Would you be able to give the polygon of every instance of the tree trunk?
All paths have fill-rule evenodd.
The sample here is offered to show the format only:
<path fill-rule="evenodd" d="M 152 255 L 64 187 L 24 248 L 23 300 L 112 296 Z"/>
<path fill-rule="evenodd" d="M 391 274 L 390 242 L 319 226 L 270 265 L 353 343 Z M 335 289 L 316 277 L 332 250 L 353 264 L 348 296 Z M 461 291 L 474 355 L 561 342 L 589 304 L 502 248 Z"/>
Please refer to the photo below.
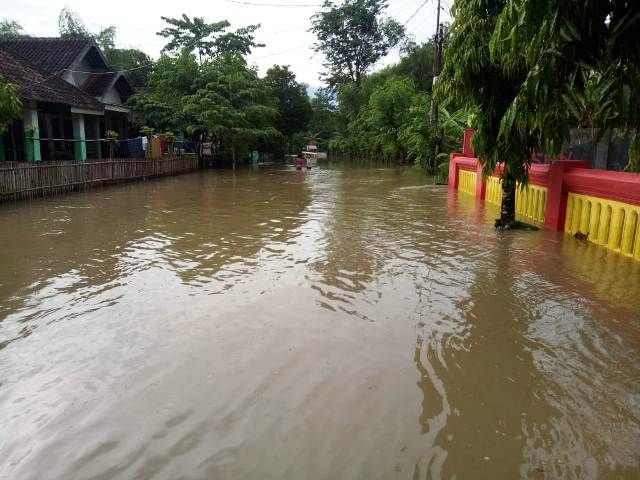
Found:
<path fill-rule="evenodd" d="M 506 174 L 502 182 L 502 193 L 500 217 L 495 223 L 495 227 L 504 229 L 512 227 L 515 221 L 515 194 L 516 182 L 514 178 Z"/>

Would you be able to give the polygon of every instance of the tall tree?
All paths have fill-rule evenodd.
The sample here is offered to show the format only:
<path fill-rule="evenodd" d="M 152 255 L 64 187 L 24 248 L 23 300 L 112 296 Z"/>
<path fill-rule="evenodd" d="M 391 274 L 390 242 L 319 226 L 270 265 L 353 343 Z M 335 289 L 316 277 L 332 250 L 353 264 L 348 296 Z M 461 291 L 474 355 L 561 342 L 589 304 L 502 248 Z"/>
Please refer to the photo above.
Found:
<path fill-rule="evenodd" d="M 97 34 L 93 36 L 96 42 L 101 48 L 104 52 L 115 49 L 115 40 L 117 33 L 117 27 L 113 25 L 100 30 Z"/>
<path fill-rule="evenodd" d="M 238 29 L 234 32 L 227 32 L 231 24 L 226 20 L 212 23 L 208 23 L 201 17 L 191 18 L 184 13 L 181 18 L 160 17 L 169 25 L 156 34 L 170 40 L 161 51 L 166 52 L 177 52 L 184 49 L 190 52 L 196 51 L 201 64 L 204 58 L 210 58 L 223 53 L 238 53 L 242 55 L 249 54 L 253 48 L 265 46 L 255 42 L 254 33 L 261 25 L 251 25 Z"/>
<path fill-rule="evenodd" d="M 0 39 L 11 39 L 23 37 L 27 36 L 24 32 L 22 25 L 17 21 L 6 18 L 0 21 Z"/>
<path fill-rule="evenodd" d="M 127 77 L 134 87 L 147 87 L 149 78 L 154 66 L 153 59 L 143 51 L 136 49 L 128 49 L 112 48 L 104 52 L 108 62 L 112 67 L 126 72 Z"/>
<path fill-rule="evenodd" d="M 58 22 L 60 36 L 64 38 L 91 38 L 93 37 L 86 27 L 83 21 L 77 13 L 65 6 L 59 13 Z"/>
<path fill-rule="evenodd" d="M 278 135 L 277 131 L 273 126 L 273 121 L 277 114 L 275 103 L 268 86 L 259 78 L 255 69 L 248 67 L 245 59 L 237 53 L 226 53 L 203 65 L 201 75 L 197 81 L 198 87 L 196 93 L 183 99 L 184 112 L 191 120 L 188 130 L 192 132 L 205 132 L 213 135 L 220 140 L 224 149 L 231 154 L 234 164 L 238 154 L 245 153 L 250 147 L 254 147 L 260 142 Z"/>
<path fill-rule="evenodd" d="M 381 150 L 386 157 L 392 158 L 400 164 L 404 163 L 406 156 L 406 150 L 404 145 L 400 140 L 400 135 L 403 125 L 407 124 L 411 106 L 417 102 L 415 86 L 410 79 L 403 79 L 391 78 L 374 91 L 370 97 L 367 107 L 362 113 L 364 120 L 373 133 L 372 137 L 374 145 Z"/>
<path fill-rule="evenodd" d="M 571 107 L 573 95 L 583 93 L 587 84 L 584 80 L 594 71 L 604 73 L 611 81 L 607 103 L 615 108 L 601 118 L 603 128 L 619 127 L 637 130 L 640 125 L 640 101 L 637 88 L 632 87 L 639 81 L 640 50 L 636 33 L 640 20 L 640 7 L 637 2 L 613 2 L 609 0 L 571 0 L 564 2 L 548 0 L 455 0 L 452 10 L 454 17 L 439 93 L 478 109 L 480 114 L 476 116 L 474 148 L 488 176 L 500 162 L 503 166 L 501 215 L 495 224 L 504 228 L 513 224 L 515 215 L 515 190 L 517 182 L 527 184 L 530 160 L 534 152 L 541 151 L 553 155 L 558 153 L 571 128 L 579 123 Z"/>
<path fill-rule="evenodd" d="M 312 113 L 309 124 L 309 130 L 313 138 L 319 142 L 319 147 L 326 147 L 326 143 L 330 138 L 336 129 L 336 113 L 337 107 L 335 102 L 335 98 L 329 88 L 321 88 L 316 91 L 314 96 L 311 101 Z"/>
<path fill-rule="evenodd" d="M 640 146 L 640 134 L 636 134 L 640 126 L 640 45 L 638 37 L 640 29 L 640 3 L 636 1 L 588 0 L 569 0 L 562 2 L 547 0 L 508 0 L 498 17 L 490 45 L 492 55 L 497 58 L 505 71 L 520 69 L 527 71 L 527 77 L 516 93 L 501 123 L 499 137 L 505 141 L 523 131 L 531 132 L 526 142 L 527 152 L 542 151 L 554 155 L 558 153 L 564 141 L 569 138 L 569 129 L 578 125 L 598 128 L 602 132 L 614 129 L 628 133 L 632 137 L 630 159 L 633 164 L 638 164 L 638 157 L 634 154 Z M 562 99 L 565 108 L 558 108 L 557 99 Z"/>
<path fill-rule="evenodd" d="M 378 60 L 383 57 L 404 38 L 404 27 L 394 20 L 382 17 L 387 5 L 386 0 L 345 0 L 340 6 L 328 0 L 322 6 L 326 9 L 312 16 L 312 30 L 317 36 L 315 50 L 324 54 L 326 60 L 324 77 L 331 87 L 351 82 L 359 84 L 362 78 Z"/>
<path fill-rule="evenodd" d="M 273 65 L 266 73 L 264 80 L 271 90 L 272 95 L 277 99 L 278 116 L 275 121 L 275 126 L 285 137 L 289 137 L 295 133 L 306 131 L 312 114 L 311 104 L 306 90 L 307 86 L 296 81 L 296 75 L 286 66 Z"/>
<path fill-rule="evenodd" d="M 132 107 L 137 121 L 146 125 L 162 131 L 172 130 L 176 131 L 186 129 L 187 121 L 183 112 L 183 97 L 194 94 L 196 90 L 196 83 L 200 76 L 200 69 L 194 54 L 184 51 L 174 58 L 163 54 L 154 65 L 153 70 L 149 77 L 149 91 L 144 91 L 131 97 L 128 102 Z"/>
<path fill-rule="evenodd" d="M 504 162 L 502 181 L 502 204 L 500 218 L 496 225 L 506 227 L 511 225 L 515 218 L 515 190 L 517 182 L 526 182 L 530 156 L 527 155 L 526 138 L 512 138 L 508 141 L 498 141 L 501 122 L 520 86 L 526 80 L 527 72 L 524 68 L 504 69 L 490 51 L 489 44 L 499 15 L 507 0 L 455 0 L 452 10 L 455 19 L 452 24 L 450 42 L 436 94 L 446 98 L 453 98 L 470 108 L 478 108 L 481 113 L 473 126 L 476 130 L 474 148 L 488 175 L 492 173 L 499 162 Z"/>

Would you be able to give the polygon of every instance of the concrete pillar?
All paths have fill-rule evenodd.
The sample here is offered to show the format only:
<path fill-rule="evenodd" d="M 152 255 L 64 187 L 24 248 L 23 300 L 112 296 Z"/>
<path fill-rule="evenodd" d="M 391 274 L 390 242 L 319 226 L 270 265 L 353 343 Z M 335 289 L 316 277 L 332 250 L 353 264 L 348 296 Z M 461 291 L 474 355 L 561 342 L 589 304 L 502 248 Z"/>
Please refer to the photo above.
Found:
<path fill-rule="evenodd" d="M 74 140 L 74 149 L 75 159 L 79 161 L 85 161 L 87 157 L 85 135 L 84 114 L 72 113 L 72 120 Z"/>
<path fill-rule="evenodd" d="M 551 164 L 549 170 L 547 189 L 547 200 L 544 225 L 547 229 L 559 231 L 564 230 L 567 206 L 567 194 L 563 188 L 564 173 L 571 168 L 589 168 L 589 162 L 584 161 L 560 160 Z"/>
<path fill-rule="evenodd" d="M 23 122 L 25 134 L 25 160 L 28 162 L 36 162 L 41 161 L 41 155 L 39 135 L 38 112 L 34 105 L 25 108 L 23 115 Z"/>
<path fill-rule="evenodd" d="M 455 159 L 457 154 L 451 153 L 450 152 L 449 159 L 448 185 L 448 189 L 457 189 L 458 185 L 458 170 L 457 163 Z"/>
<path fill-rule="evenodd" d="M 476 170 L 476 186 L 475 190 L 476 194 L 476 199 L 481 200 L 485 200 L 486 190 L 486 180 L 483 174 L 483 167 L 480 162 L 476 159 L 477 163 Z"/>
<path fill-rule="evenodd" d="M 474 129 L 470 128 L 466 128 L 464 132 L 463 143 L 463 150 L 462 152 L 465 157 L 474 157 L 474 152 L 472 146 L 472 140 L 474 133 Z"/>
<path fill-rule="evenodd" d="M 100 117 L 98 116 L 94 116 L 94 127 L 96 143 L 96 147 L 97 157 L 98 159 L 102 159 L 102 143 L 99 141 L 100 137 Z"/>

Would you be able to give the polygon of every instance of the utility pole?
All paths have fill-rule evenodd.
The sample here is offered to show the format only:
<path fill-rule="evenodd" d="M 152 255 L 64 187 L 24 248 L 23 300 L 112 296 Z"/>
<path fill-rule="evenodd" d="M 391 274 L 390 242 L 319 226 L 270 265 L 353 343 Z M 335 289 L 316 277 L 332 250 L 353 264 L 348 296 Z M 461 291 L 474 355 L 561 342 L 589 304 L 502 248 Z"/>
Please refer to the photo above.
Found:
<path fill-rule="evenodd" d="M 438 0 L 437 3 L 436 30 L 434 41 L 434 58 L 432 71 L 433 75 L 431 110 L 431 115 L 436 134 L 436 139 L 434 153 L 433 163 L 431 167 L 432 173 L 436 173 L 437 163 L 437 158 L 440 148 L 441 137 L 438 122 L 439 118 L 438 105 L 435 99 L 434 93 L 436 84 L 441 71 L 442 49 L 442 45 L 443 41 L 442 36 L 442 26 L 440 23 L 440 8 L 441 10 L 440 0 Z"/>

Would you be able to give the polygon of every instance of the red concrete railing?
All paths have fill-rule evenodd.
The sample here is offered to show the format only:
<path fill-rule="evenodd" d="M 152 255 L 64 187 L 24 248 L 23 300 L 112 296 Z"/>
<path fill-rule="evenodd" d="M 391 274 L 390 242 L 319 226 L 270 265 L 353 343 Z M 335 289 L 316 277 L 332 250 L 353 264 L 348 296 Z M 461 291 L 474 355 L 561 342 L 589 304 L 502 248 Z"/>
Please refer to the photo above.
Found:
<path fill-rule="evenodd" d="M 634 205 L 640 205 L 640 174 L 636 173 L 596 170 L 581 168 L 567 170 L 563 178 L 563 194 L 569 192 L 598 197 Z"/>
<path fill-rule="evenodd" d="M 531 164 L 529 171 L 529 180 L 531 184 L 547 188 L 547 195 L 544 226 L 550 230 L 564 230 L 568 194 L 573 193 L 613 200 L 633 205 L 640 205 L 640 174 L 590 169 L 589 163 L 585 161 L 562 159 L 549 164 Z M 454 153 L 450 154 L 448 186 L 452 189 L 458 189 L 460 170 L 476 172 L 476 182 L 475 195 L 477 199 L 485 199 L 486 182 L 482 174 L 482 166 L 474 156 L 471 141 L 473 130 L 467 129 L 464 134 L 462 153 Z M 500 164 L 494 172 L 494 176 L 501 176 L 504 168 Z"/>

